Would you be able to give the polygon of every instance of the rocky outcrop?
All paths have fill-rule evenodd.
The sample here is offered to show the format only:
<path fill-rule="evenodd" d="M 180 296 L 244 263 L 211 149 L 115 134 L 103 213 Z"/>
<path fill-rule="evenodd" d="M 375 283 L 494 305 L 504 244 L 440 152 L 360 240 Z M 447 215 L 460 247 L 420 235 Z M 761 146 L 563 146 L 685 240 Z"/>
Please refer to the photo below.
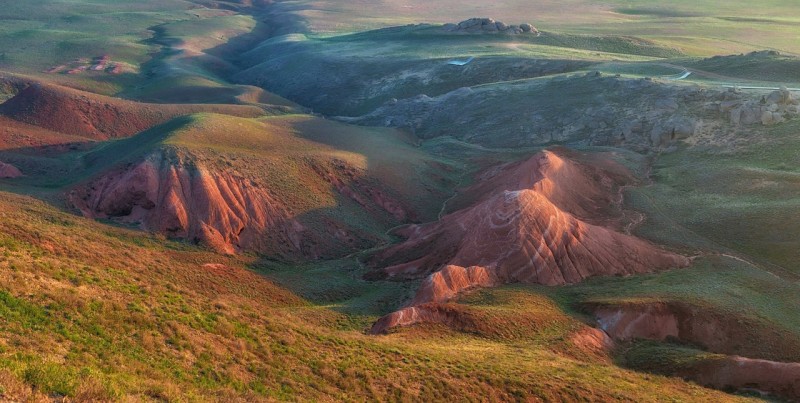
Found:
<path fill-rule="evenodd" d="M 569 76 L 561 75 L 548 80 L 515 81 L 513 85 L 499 83 L 460 89 L 438 96 L 418 96 L 394 100 L 379 107 L 370 113 L 347 121 L 364 124 L 411 128 L 417 136 L 424 138 L 451 136 L 464 141 L 490 147 L 520 147 L 559 142 L 621 147 L 640 152 L 671 150 L 680 143 L 715 146 L 744 142 L 738 129 L 746 130 L 780 123 L 798 117 L 800 105 L 791 91 L 785 88 L 761 95 L 761 91 L 722 90 L 697 86 L 679 85 L 652 79 L 633 79 L 593 73 Z"/>
<path fill-rule="evenodd" d="M 460 89 L 437 97 L 418 96 L 386 103 L 369 114 L 348 121 L 367 124 L 412 128 L 419 137 L 428 138 L 450 136 L 472 143 L 493 147 L 529 146 L 554 142 L 579 142 L 587 144 L 617 146 L 644 152 L 655 149 L 666 149 L 680 142 L 717 128 L 720 113 L 708 113 L 705 104 L 719 98 L 718 92 L 695 87 L 669 86 L 655 81 L 642 79 L 636 80 L 599 74 L 595 72 L 578 76 L 560 76 L 547 80 L 520 81 L 511 86 L 500 84 Z M 565 103 L 576 107 L 564 108 Z M 511 103 L 510 99 L 525 101 Z M 557 98 L 564 102 L 553 102 Z"/>
<path fill-rule="evenodd" d="M 443 28 L 446 32 L 463 33 L 496 33 L 519 34 L 530 34 L 538 36 L 540 33 L 533 25 L 526 23 L 518 25 L 509 25 L 499 21 L 489 18 L 471 18 L 456 24 L 445 24 Z"/>
<path fill-rule="evenodd" d="M 4 163 L 0 161 L 0 178 L 15 178 L 23 176 L 22 172 L 14 166 L 10 164 Z"/>
<path fill-rule="evenodd" d="M 785 86 L 762 97 L 758 100 L 746 97 L 737 89 L 731 88 L 721 101 L 715 103 L 722 114 L 729 114 L 731 124 L 737 126 L 760 124 L 767 126 L 781 123 L 800 114 L 800 102 Z"/>
<path fill-rule="evenodd" d="M 602 226 L 588 223 L 568 211 L 601 221 L 603 211 L 597 210 L 591 195 L 615 188 L 607 182 L 617 175 L 601 175 L 602 169 L 594 170 L 550 151 L 545 151 L 526 162 L 500 172 L 517 176 L 489 175 L 485 181 L 476 185 L 473 189 L 491 189 L 491 195 L 477 198 L 478 203 L 442 217 L 438 222 L 405 227 L 397 232 L 407 240 L 377 253 L 369 263 L 385 276 L 399 279 L 426 276 L 408 308 L 386 323 L 408 324 L 420 313 L 410 308 L 429 303 L 446 302 L 465 290 L 518 282 L 549 285 L 574 284 L 590 277 L 604 275 L 628 275 L 685 266 L 690 262 L 687 258 L 662 250 L 647 242 Z"/>

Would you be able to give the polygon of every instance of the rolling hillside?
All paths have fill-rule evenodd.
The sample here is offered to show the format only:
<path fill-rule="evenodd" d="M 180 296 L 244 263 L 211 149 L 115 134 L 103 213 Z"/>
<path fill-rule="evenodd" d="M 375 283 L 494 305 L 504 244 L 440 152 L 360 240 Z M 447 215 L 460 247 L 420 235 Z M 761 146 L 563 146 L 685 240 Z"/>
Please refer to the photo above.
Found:
<path fill-rule="evenodd" d="M 165 1 L 47 0 L 5 4 L 0 11 L 0 400 L 69 402 L 124 401 L 692 401 L 710 402 L 800 400 L 800 215 L 800 89 L 797 4 L 788 0 L 654 3 L 640 0 L 496 1 L 169 0 Z"/>

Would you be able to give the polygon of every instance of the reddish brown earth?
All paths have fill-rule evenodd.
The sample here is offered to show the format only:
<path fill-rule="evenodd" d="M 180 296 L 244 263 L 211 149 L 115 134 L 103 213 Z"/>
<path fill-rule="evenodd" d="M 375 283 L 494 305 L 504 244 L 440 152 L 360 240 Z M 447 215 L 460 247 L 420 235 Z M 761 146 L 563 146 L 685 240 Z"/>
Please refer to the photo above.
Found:
<path fill-rule="evenodd" d="M 410 304 L 413 306 L 430 302 L 444 302 L 452 299 L 457 296 L 459 292 L 473 288 L 481 287 L 486 288 L 503 284 L 493 270 L 478 266 L 464 267 L 453 265 L 448 265 L 426 278 L 414 298 Z"/>
<path fill-rule="evenodd" d="M 587 309 L 593 313 L 601 328 L 616 340 L 647 339 L 661 341 L 673 340 L 694 345 L 715 353 L 746 356 L 781 361 L 800 361 L 800 337 L 779 329 L 775 325 L 756 318 L 725 313 L 710 309 L 677 302 L 654 302 L 652 303 L 589 306 Z"/>
<path fill-rule="evenodd" d="M 0 150 L 12 150 L 30 149 L 53 146 L 60 146 L 88 142 L 86 138 L 77 136 L 73 136 L 44 129 L 17 121 L 8 117 L 0 115 Z"/>
<path fill-rule="evenodd" d="M 676 341 L 700 347 L 711 352 L 730 355 L 705 359 L 681 369 L 673 370 L 674 374 L 707 386 L 723 390 L 755 390 L 790 399 L 800 399 L 800 363 L 780 362 L 778 361 L 800 361 L 800 340 L 797 336 L 756 319 L 734 314 L 726 314 L 682 303 L 647 303 L 645 304 L 599 305 L 587 307 L 593 312 L 601 328 L 615 340 L 624 341 L 639 339 L 647 339 L 661 341 Z M 745 358 L 740 355 L 760 358 Z"/>
<path fill-rule="evenodd" d="M 477 197 L 478 203 L 445 216 L 436 223 L 408 226 L 397 232 L 407 241 L 381 251 L 369 261 L 386 276 L 393 278 L 411 278 L 428 275 L 410 305 L 448 301 L 465 290 L 518 282 L 549 285 L 572 284 L 593 276 L 606 275 L 629 275 L 686 266 L 690 263 L 686 257 L 665 251 L 647 242 L 580 219 L 576 214 L 602 222 L 611 215 L 609 205 L 619 205 L 619 187 L 632 180 L 621 167 L 607 168 L 612 162 L 588 165 L 551 151 L 544 151 L 526 161 L 487 172 L 471 190 L 484 189 L 491 194 Z M 398 324 L 409 324 L 408 318 L 421 317 L 417 311 L 409 311 L 392 320 Z"/>
<path fill-rule="evenodd" d="M 561 285 L 579 282 L 586 278 L 599 275 L 626 275 L 649 272 L 654 270 L 686 266 L 689 259 L 661 250 L 644 241 L 601 227 L 586 223 L 559 209 L 544 196 L 533 190 L 506 191 L 476 206 L 444 217 L 438 223 L 411 227 L 403 233 L 410 235 L 408 240 L 388 252 L 394 254 L 409 254 L 422 249 L 430 250 L 434 253 L 406 263 L 386 267 L 384 271 L 392 277 L 408 277 L 427 272 L 439 263 L 463 267 L 480 266 L 491 271 L 499 284 L 518 282 L 552 285 Z"/>
<path fill-rule="evenodd" d="M 731 356 L 720 359 L 705 361 L 682 372 L 681 375 L 703 385 L 723 390 L 754 390 L 794 400 L 800 399 L 800 363 L 785 363 Z"/>
<path fill-rule="evenodd" d="M 605 154 L 584 154 L 561 147 L 557 147 L 537 154 L 526 160 L 494 167 L 483 172 L 476 178 L 476 183 L 465 190 L 452 204 L 467 207 L 506 190 L 518 190 L 527 189 L 534 190 L 543 195 L 560 209 L 568 212 L 585 221 L 606 226 L 616 224 L 620 220 L 622 211 L 621 206 L 622 198 L 620 190 L 624 186 L 634 185 L 637 181 L 628 169 L 612 160 Z"/>
<path fill-rule="evenodd" d="M 268 184 L 257 183 L 229 167 L 223 170 L 215 165 L 208 165 L 190 152 L 169 147 L 154 152 L 140 162 L 109 171 L 85 184 L 76 187 L 69 195 L 69 203 L 90 218 L 111 219 L 126 224 L 137 225 L 145 230 L 209 246 L 222 253 L 257 252 L 280 258 L 326 258 L 337 257 L 370 247 L 379 241 L 377 237 L 337 219 L 335 211 L 327 215 L 321 213 L 306 221 L 302 219 L 302 211 L 294 211 L 292 204 L 272 193 Z M 358 181 L 356 170 L 334 160 L 331 165 L 318 170 L 327 174 L 316 181 L 330 181 L 333 188 L 362 205 L 363 213 L 370 216 L 392 215 L 402 217 L 408 215 L 399 203 L 388 198 L 374 201 L 369 195 L 384 195 L 384 191 L 366 186 Z M 326 165 L 320 162 L 311 165 L 321 167 Z M 308 168 L 309 173 L 316 173 L 315 169 Z"/>
<path fill-rule="evenodd" d="M 456 305 L 431 303 L 405 308 L 380 318 L 371 328 L 371 333 L 377 334 L 385 333 L 392 328 L 424 323 L 439 324 L 460 330 L 475 329 L 478 325 L 475 319 L 462 308 Z"/>
<path fill-rule="evenodd" d="M 609 353 L 615 346 L 614 341 L 603 331 L 599 329 L 588 326 L 570 336 L 570 344 L 576 349 L 586 354 L 591 354 L 598 358 L 605 359 L 609 358 Z"/>
<path fill-rule="evenodd" d="M 45 72 L 51 74 L 78 74 L 90 71 L 93 72 L 105 72 L 111 74 L 135 73 L 135 69 L 127 65 L 117 62 L 112 61 L 110 55 L 104 55 L 91 58 L 79 58 L 69 63 L 56 66 L 46 70 Z"/>
<path fill-rule="evenodd" d="M 0 105 L 0 114 L 20 122 L 52 131 L 94 140 L 103 140 L 131 136 L 177 116 L 201 112 L 221 113 L 241 117 L 257 117 L 263 115 L 263 110 L 255 106 L 196 104 L 170 105 L 139 103 L 90 93 L 54 85 L 11 78 L 0 78 L 0 80 L 12 81 L 19 90 L 15 96 Z"/>
<path fill-rule="evenodd" d="M 18 169 L 12 165 L 4 163 L 0 161 L 0 178 L 15 178 L 23 176 L 22 172 Z"/>
<path fill-rule="evenodd" d="M 178 157 L 161 153 L 156 153 L 138 164 L 105 174 L 88 185 L 72 192 L 69 199 L 85 216 L 95 218 L 112 218 L 129 223 L 139 223 L 143 229 L 204 244 L 224 253 L 233 253 L 239 250 L 256 250 L 281 255 L 314 255 L 315 251 L 303 242 L 305 229 L 301 224 L 291 218 L 288 209 L 263 189 L 233 172 L 218 172 L 187 164 Z"/>

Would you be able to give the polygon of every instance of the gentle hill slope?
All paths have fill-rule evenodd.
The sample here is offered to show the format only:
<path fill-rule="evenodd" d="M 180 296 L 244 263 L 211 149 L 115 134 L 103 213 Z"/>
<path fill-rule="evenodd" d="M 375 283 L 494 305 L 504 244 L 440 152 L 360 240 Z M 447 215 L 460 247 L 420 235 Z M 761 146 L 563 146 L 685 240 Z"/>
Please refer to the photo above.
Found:
<path fill-rule="evenodd" d="M 234 105 L 164 105 L 140 103 L 118 99 L 39 82 L 28 82 L 21 85 L 17 93 L 0 106 L 0 114 L 18 121 L 52 131 L 94 140 L 103 140 L 130 136 L 164 122 L 174 117 L 199 112 L 215 112 L 244 117 L 255 117 L 263 115 L 263 110 L 254 106 Z"/>
<path fill-rule="evenodd" d="M 399 131 L 363 129 L 307 116 L 272 117 L 260 120 L 244 119 L 224 115 L 206 114 L 181 118 L 127 140 L 111 143 L 87 155 L 84 160 L 95 177 L 71 192 L 70 201 L 87 216 L 138 224 L 150 231 L 206 244 L 222 252 L 257 251 L 271 256 L 316 258 L 337 256 L 371 246 L 385 238 L 383 232 L 396 224 L 431 216 L 437 207 L 436 201 L 445 198 L 448 181 L 440 163 L 408 144 Z M 386 154 L 382 147 L 391 147 L 396 152 Z M 427 188 L 420 192 L 417 187 L 427 183 Z"/>

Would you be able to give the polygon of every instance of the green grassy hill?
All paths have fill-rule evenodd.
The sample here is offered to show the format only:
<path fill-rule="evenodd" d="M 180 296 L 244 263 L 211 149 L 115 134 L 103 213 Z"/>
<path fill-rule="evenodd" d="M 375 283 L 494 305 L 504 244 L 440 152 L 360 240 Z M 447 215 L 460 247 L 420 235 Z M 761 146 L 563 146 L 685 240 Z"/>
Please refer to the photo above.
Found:
<path fill-rule="evenodd" d="M 727 401 L 735 398 L 676 380 L 622 370 L 593 355 L 564 354 L 562 346 L 550 344 L 584 325 L 565 315 L 546 298 L 525 293 L 491 299 L 488 308 L 476 308 L 486 319 L 484 332 L 472 335 L 431 327 L 378 338 L 362 334 L 364 324 L 375 316 L 344 313 L 300 298 L 247 269 L 250 258 L 229 258 L 135 232 L 96 223 L 63 213 L 29 198 L 0 193 L 3 219 L 0 223 L 0 302 L 2 341 L 0 348 L 0 393 L 4 398 L 24 400 L 66 396 L 84 402 L 111 399 L 206 401 L 312 399 L 356 400 L 367 399 L 437 399 L 458 395 L 466 398 L 545 399 L 564 396 L 635 400 L 692 399 Z M 513 311 L 535 312 L 532 320 L 546 319 L 548 325 L 516 337 L 506 327 L 520 319 Z"/>
<path fill-rule="evenodd" d="M 584 0 L 546 1 L 533 4 L 524 0 L 503 0 L 490 5 L 449 0 L 432 3 L 418 0 L 388 5 L 361 1 L 357 2 L 319 1 L 306 0 L 296 4 L 278 4 L 276 9 L 290 15 L 299 15 L 311 31 L 329 35 L 421 22 L 436 23 L 455 23 L 473 17 L 490 17 L 510 24 L 529 23 L 544 31 L 556 31 L 573 34 L 635 36 L 653 40 L 669 47 L 675 47 L 689 54 L 703 56 L 744 52 L 765 49 L 773 49 L 796 54 L 800 51 L 793 39 L 794 26 L 797 22 L 795 3 L 790 0 L 768 0 L 756 4 L 742 0 L 720 3 L 708 0 L 671 2 L 663 5 L 644 0 L 616 0 L 600 3 Z"/>
<path fill-rule="evenodd" d="M 0 10 L 0 73 L 0 136 L 0 162 L 18 168 L 25 176 L 0 180 L 0 401 L 438 401 L 458 398 L 471 401 L 730 401 L 771 399 L 728 388 L 727 394 L 684 380 L 687 371 L 733 354 L 779 361 L 800 361 L 800 240 L 800 126 L 795 116 L 774 125 L 734 124 L 722 104 L 732 100 L 767 108 L 768 91 L 727 91 L 725 85 L 799 86 L 796 3 L 788 0 L 710 2 L 683 0 L 662 5 L 639 0 L 498 1 L 194 1 L 50 0 L 6 3 Z M 618 229 L 692 258 L 689 268 L 629 277 L 603 277 L 560 288 L 517 284 L 468 292 L 435 308 L 448 320 L 395 329 L 381 336 L 367 334 L 377 319 L 407 305 L 421 282 L 377 279 L 364 264 L 372 253 L 400 240 L 394 231 L 403 224 L 431 222 L 484 196 L 465 194 L 468 185 L 553 143 L 622 162 L 638 180 L 621 192 L 623 206 Z M 276 220 L 298 222 L 310 239 L 341 242 L 327 254 L 283 255 L 244 249 L 231 256 L 197 246 L 198 239 L 176 239 L 135 229 L 141 209 L 89 220 L 78 216 L 72 195 L 103 192 L 146 200 L 150 176 L 124 175 L 152 160 L 185 173 L 179 190 L 196 178 L 235 178 L 231 195 L 253 187 L 275 204 Z M 711 336 L 730 341 L 721 352 L 684 338 L 618 340 L 613 349 L 602 342 L 598 309 L 648 310 L 654 306 L 697 314 L 678 321 L 705 320 L 725 324 Z M 478 16 L 535 25 L 543 35 L 455 34 L 443 31 L 441 24 Z M 688 119 L 692 134 L 678 137 L 675 120 Z M 239 202 L 219 194 L 213 201 L 223 208 Z M 213 222 L 221 209 L 196 208 L 210 213 L 201 223 Z M 462 67 L 447 62 L 476 57 Z M 661 145 L 660 124 L 670 140 Z M 125 187 L 112 187 L 123 176 Z"/>

